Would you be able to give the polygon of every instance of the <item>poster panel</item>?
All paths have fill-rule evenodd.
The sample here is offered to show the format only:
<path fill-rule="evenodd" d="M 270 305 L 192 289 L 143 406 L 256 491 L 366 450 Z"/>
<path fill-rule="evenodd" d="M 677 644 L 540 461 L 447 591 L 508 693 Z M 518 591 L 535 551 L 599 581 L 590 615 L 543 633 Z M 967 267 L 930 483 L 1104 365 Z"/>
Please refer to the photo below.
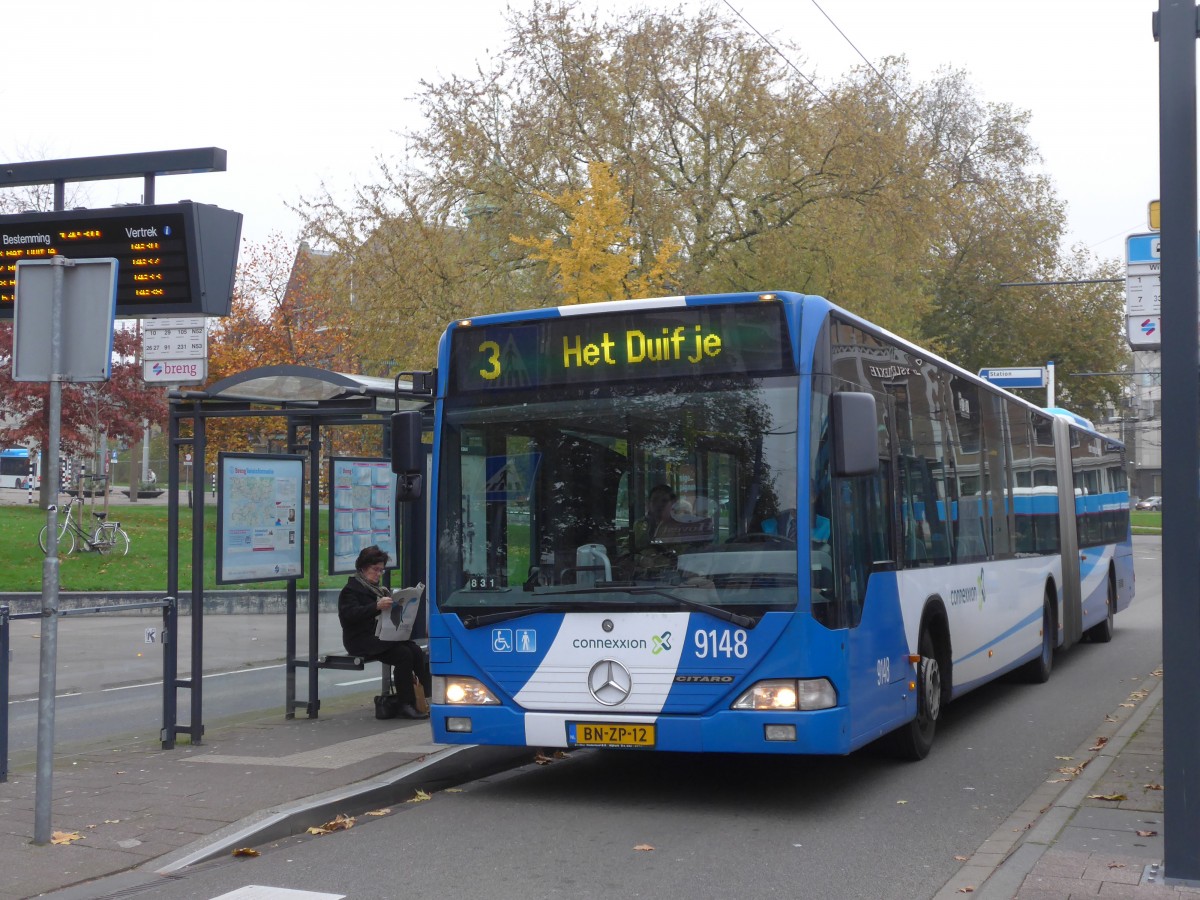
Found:
<path fill-rule="evenodd" d="M 217 583 L 238 583 L 303 578 L 303 559 L 304 509 L 303 505 L 304 457 L 296 455 L 220 453 L 218 457 L 218 486 Z"/>
<path fill-rule="evenodd" d="M 329 459 L 329 574 L 354 573 L 356 556 L 365 547 L 375 545 L 388 554 L 388 568 L 399 566 L 396 518 L 396 478 L 387 459 L 351 457 L 334 457 Z"/>

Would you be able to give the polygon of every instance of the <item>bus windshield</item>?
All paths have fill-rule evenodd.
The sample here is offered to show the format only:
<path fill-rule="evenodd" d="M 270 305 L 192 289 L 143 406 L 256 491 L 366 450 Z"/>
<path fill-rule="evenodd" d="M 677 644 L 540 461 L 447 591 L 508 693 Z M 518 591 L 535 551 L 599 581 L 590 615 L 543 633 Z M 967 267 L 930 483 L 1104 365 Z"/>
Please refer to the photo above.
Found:
<path fill-rule="evenodd" d="M 546 610 L 695 609 L 734 612 L 740 620 L 796 606 L 798 556 L 796 526 L 797 389 L 795 376 L 728 375 L 706 379 L 660 379 L 647 385 L 559 386 L 490 397 L 488 406 L 445 402 L 437 502 L 438 610 L 459 613 L 465 622 Z"/>

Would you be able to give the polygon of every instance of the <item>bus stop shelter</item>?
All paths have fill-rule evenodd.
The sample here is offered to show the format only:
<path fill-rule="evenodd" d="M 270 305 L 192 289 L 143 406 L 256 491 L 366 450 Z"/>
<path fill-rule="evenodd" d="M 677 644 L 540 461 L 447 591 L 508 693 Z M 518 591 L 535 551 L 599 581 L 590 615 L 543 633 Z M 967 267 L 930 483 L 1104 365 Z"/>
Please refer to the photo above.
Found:
<path fill-rule="evenodd" d="M 206 424 L 214 420 L 255 417 L 279 419 L 286 430 L 286 453 L 304 456 L 306 542 L 303 550 L 308 581 L 307 636 L 304 655 L 298 656 L 298 577 L 286 579 L 286 717 L 293 718 L 298 708 L 314 719 L 319 712 L 318 679 L 320 667 L 340 667 L 318 657 L 321 559 L 320 555 L 322 443 L 327 429 L 351 426 L 379 429 L 379 460 L 389 456 L 391 414 L 412 409 L 432 416 L 432 381 L 427 372 L 401 373 L 392 379 L 333 372 L 311 367 L 285 365 L 259 367 L 228 377 L 204 389 L 171 391 L 168 439 L 168 518 L 167 593 L 180 601 L 172 607 L 177 621 L 167 623 L 170 640 L 165 642 L 162 749 L 172 749 L 179 734 L 189 735 L 193 744 L 203 743 L 204 588 L 206 507 L 202 500 L 205 488 Z M 425 580 L 427 504 L 420 501 L 396 505 L 398 572 L 403 585 Z M 187 487 L 198 501 L 191 503 L 191 550 L 190 585 L 180 585 L 179 535 L 181 522 L 180 489 Z M 176 610 L 190 599 L 190 668 L 187 678 L 178 673 L 178 641 L 183 637 Z M 195 460 L 189 486 L 182 483 L 180 457 L 190 452 Z M 190 690 L 186 725 L 179 720 L 178 690 Z M 300 668 L 307 672 L 307 696 L 297 700 L 297 672 Z M 421 636 L 425 615 L 421 616 L 413 636 Z"/>

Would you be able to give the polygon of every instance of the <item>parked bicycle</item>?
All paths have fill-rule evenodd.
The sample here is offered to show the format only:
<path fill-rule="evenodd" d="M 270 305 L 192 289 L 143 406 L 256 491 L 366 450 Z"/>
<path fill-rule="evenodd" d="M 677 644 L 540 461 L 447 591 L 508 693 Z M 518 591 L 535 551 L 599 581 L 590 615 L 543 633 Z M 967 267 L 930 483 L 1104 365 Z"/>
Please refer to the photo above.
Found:
<path fill-rule="evenodd" d="M 98 521 L 94 529 L 89 535 L 83 528 L 83 511 L 84 501 L 79 497 L 73 497 L 66 507 L 65 515 L 58 527 L 58 549 L 60 555 L 71 555 L 79 545 L 84 553 L 94 551 L 102 554 L 115 553 L 123 556 L 128 553 L 131 542 L 129 536 L 117 521 L 109 521 L 105 512 L 92 512 L 93 517 Z M 39 544 L 43 553 L 47 553 L 48 526 L 43 526 L 39 534 Z"/>

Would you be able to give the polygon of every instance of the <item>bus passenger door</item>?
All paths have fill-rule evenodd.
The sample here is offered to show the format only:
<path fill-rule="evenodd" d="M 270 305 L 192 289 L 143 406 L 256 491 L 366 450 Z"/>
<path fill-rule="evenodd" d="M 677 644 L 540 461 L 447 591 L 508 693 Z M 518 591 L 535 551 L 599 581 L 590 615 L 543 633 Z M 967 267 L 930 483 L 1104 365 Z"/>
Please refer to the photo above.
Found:
<path fill-rule="evenodd" d="M 852 739 L 856 741 L 899 717 L 903 710 L 901 694 L 892 684 L 904 678 L 907 652 L 900 613 L 891 523 L 891 464 L 883 460 L 875 476 L 839 479 L 836 489 L 835 577 L 849 642 L 848 653 L 850 698 L 844 698 L 851 708 Z"/>

